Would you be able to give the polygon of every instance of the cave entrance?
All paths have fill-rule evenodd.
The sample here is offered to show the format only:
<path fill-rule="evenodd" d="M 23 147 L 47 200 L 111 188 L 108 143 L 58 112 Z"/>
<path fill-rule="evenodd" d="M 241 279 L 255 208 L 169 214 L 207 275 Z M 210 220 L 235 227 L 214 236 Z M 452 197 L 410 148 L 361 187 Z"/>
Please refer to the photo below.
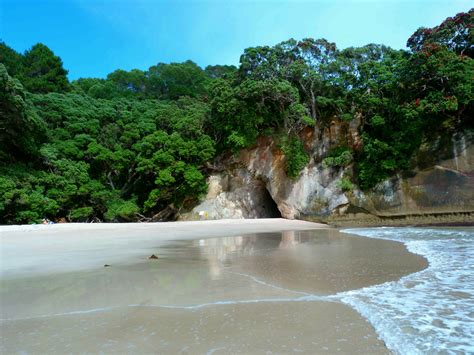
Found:
<path fill-rule="evenodd" d="M 261 204 L 262 202 L 261 210 L 262 212 L 260 218 L 282 218 L 282 216 L 275 201 L 273 199 L 266 187 L 262 187 L 262 193 Z"/>

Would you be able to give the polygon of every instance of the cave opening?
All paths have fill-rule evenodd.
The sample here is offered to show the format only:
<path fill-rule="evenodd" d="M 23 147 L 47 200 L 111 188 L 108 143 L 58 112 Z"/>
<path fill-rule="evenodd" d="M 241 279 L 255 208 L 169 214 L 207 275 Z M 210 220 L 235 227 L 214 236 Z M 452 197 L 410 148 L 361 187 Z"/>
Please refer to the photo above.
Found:
<path fill-rule="evenodd" d="M 262 206 L 261 205 L 262 212 L 262 216 L 259 217 L 262 218 L 282 218 L 282 216 L 275 201 L 274 201 L 267 188 L 263 187 L 262 192 L 262 200 L 261 198 Z"/>

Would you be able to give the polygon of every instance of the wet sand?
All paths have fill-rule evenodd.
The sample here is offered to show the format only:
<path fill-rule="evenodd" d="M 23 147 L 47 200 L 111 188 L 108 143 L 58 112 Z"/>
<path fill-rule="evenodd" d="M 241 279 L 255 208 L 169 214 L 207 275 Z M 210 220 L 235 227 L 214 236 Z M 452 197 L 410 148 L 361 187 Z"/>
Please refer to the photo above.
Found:
<path fill-rule="evenodd" d="M 369 325 L 354 312 L 339 304 L 314 303 L 254 304 L 217 306 L 194 310 L 149 309 L 145 308 L 129 309 L 122 309 L 94 314 L 75 315 L 41 319 L 8 322 L 2 325 L 2 335 L 5 339 L 5 353 L 21 351 L 46 354 L 115 352 L 124 353 L 188 353 L 192 354 L 267 353 L 339 353 L 381 354 L 388 353 Z"/>
<path fill-rule="evenodd" d="M 88 235 L 83 245 L 78 239 L 82 232 L 50 229 L 7 233 L 1 228 L 2 276 L 0 287 L 0 353 L 24 351 L 35 353 L 93 352 L 164 353 L 260 353 L 269 351 L 281 353 L 295 352 L 322 353 L 387 353 L 386 349 L 368 322 L 352 309 L 338 301 L 337 293 L 395 279 L 426 267 L 426 260 L 408 252 L 401 243 L 347 236 L 325 226 L 295 221 L 273 220 L 252 223 L 214 222 L 167 224 L 135 230 L 128 224 L 125 235 L 114 236 L 114 232 L 101 225 Z M 81 257 L 54 265 L 54 260 L 47 259 L 48 251 L 46 246 L 42 257 L 37 256 L 27 267 L 41 268 L 43 262 L 49 271 L 31 271 L 11 261 L 3 267 L 3 252 L 13 253 L 13 245 L 22 247 L 25 254 L 37 252 L 44 236 L 53 249 L 51 254 L 53 259 L 65 252 L 70 257 L 75 248 Z M 110 251 L 104 246 L 113 241 L 118 241 Z M 159 260 L 148 260 L 151 253 L 159 256 Z M 239 228 L 247 233 L 237 235 Z M 260 233 L 271 228 L 272 233 Z M 94 239 L 104 239 L 94 244 Z"/>
<path fill-rule="evenodd" d="M 75 271 L 81 269 L 87 269 L 102 266 L 104 260 L 115 263 L 124 261 L 132 263 L 143 260 L 144 253 L 151 248 L 172 240 L 186 240 L 286 230 L 298 230 L 327 229 L 328 225 L 294 220 L 276 219 L 256 219 L 252 220 L 223 220 L 184 222 L 152 223 L 103 223 L 97 224 L 75 223 L 47 225 L 34 225 L 0 226 L 0 277 L 4 278 L 35 274 L 45 274 L 53 272 Z"/>

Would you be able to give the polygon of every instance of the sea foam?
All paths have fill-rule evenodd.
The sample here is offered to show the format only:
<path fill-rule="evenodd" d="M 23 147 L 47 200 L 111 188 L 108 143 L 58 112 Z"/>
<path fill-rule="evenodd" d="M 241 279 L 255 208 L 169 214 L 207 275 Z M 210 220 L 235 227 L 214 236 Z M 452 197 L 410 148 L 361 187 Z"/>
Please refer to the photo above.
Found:
<path fill-rule="evenodd" d="M 366 237 L 403 242 L 409 251 L 424 256 L 429 262 L 428 268 L 395 281 L 338 294 L 343 302 L 350 305 L 370 321 L 389 349 L 399 354 L 440 354 L 444 353 L 455 354 L 474 353 L 474 228 L 376 228 L 360 229 L 344 229 L 342 232 Z"/>

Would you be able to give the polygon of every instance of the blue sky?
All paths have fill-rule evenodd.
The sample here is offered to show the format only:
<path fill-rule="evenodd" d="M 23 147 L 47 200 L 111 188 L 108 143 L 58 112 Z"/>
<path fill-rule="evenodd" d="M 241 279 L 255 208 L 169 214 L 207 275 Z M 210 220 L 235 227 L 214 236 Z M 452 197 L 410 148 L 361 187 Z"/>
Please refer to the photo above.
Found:
<path fill-rule="evenodd" d="M 437 25 L 445 18 L 462 11 L 468 11 L 472 5 L 472 0 L 290 0 L 283 1 L 269 0 L 187 0 L 0 0 L 0 38 L 16 50 L 22 52 L 38 42 L 46 44 L 62 59 L 71 79 L 82 77 L 104 77 L 115 69 L 145 69 L 159 62 L 179 62 L 190 59 L 202 66 L 213 64 L 237 64 L 244 48 L 260 45 L 272 45 L 290 38 L 300 39 L 305 37 L 324 38 L 336 42 L 338 47 L 359 46 L 369 43 L 382 43 L 395 48 L 405 48 L 406 39 L 420 26 L 431 27 Z"/>

